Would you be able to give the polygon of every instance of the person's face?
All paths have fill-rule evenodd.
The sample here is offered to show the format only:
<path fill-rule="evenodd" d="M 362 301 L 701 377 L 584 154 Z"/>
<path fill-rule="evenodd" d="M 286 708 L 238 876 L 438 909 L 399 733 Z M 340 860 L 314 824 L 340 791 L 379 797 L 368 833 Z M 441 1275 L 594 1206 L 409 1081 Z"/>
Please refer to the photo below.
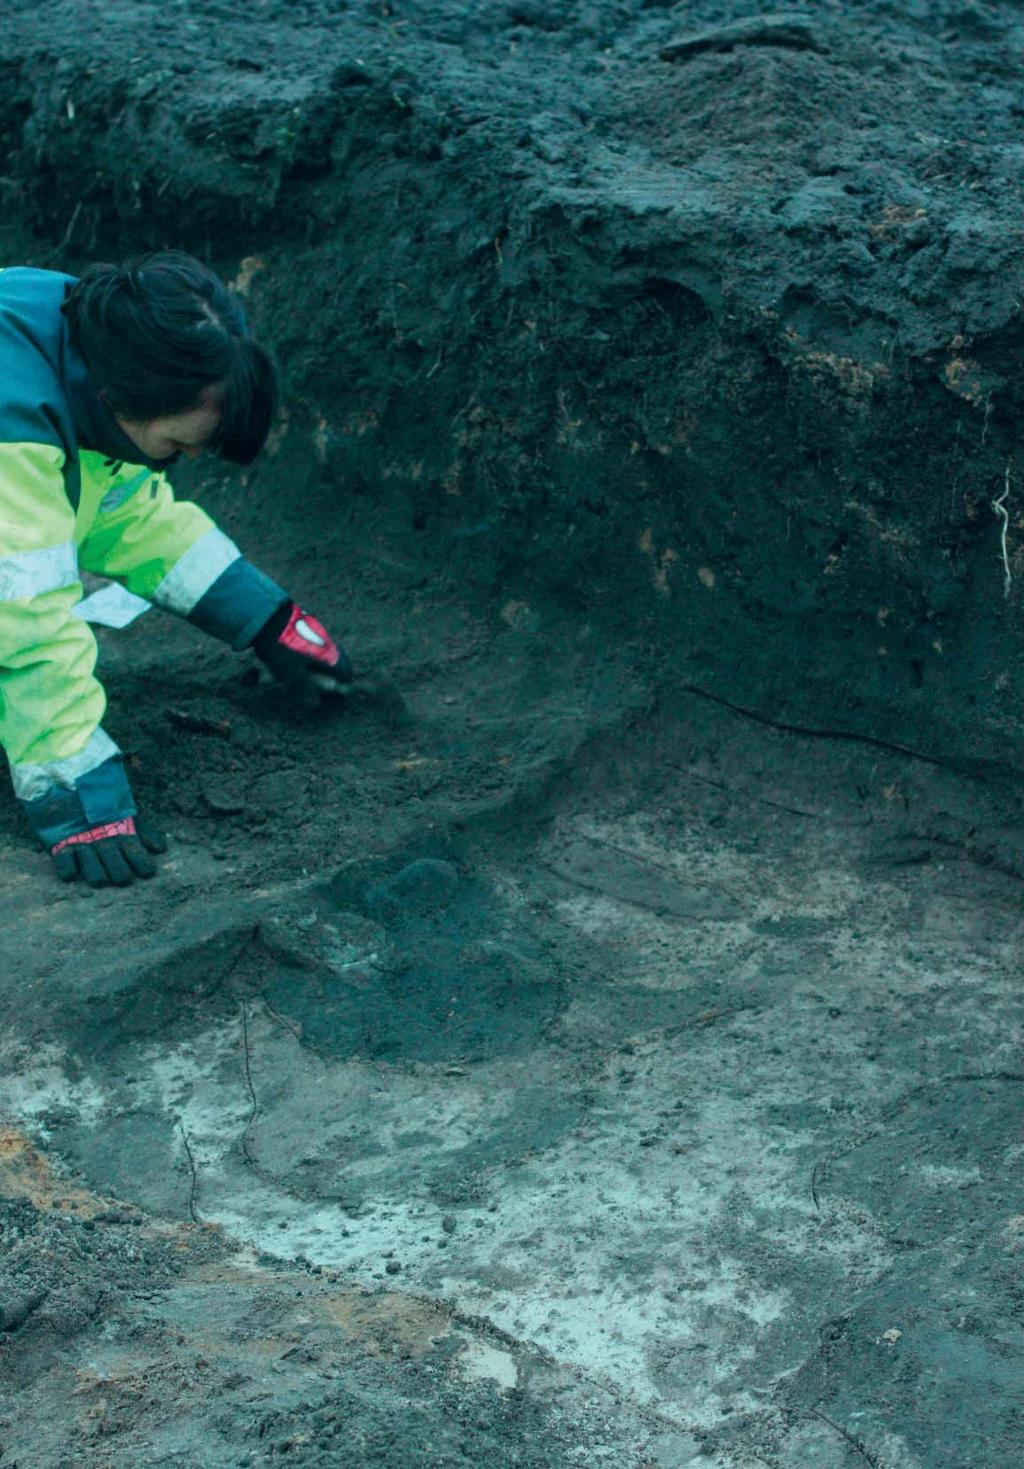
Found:
<path fill-rule="evenodd" d="M 219 422 L 220 410 L 209 391 L 195 407 L 180 413 L 154 418 L 147 421 L 137 421 L 118 418 L 120 427 L 147 458 L 154 460 L 168 459 L 181 454 L 193 460 L 203 452 Z"/>

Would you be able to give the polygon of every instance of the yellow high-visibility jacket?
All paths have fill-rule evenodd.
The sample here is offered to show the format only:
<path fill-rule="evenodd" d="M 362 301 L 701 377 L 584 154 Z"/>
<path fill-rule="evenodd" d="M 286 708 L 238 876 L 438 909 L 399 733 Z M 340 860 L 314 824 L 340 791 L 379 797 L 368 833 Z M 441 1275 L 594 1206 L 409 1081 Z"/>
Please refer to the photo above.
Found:
<path fill-rule="evenodd" d="M 16 796 L 31 804 L 54 787 L 76 787 L 103 766 L 121 780 L 117 747 L 101 726 L 107 700 L 94 674 L 96 644 L 89 625 L 73 613 L 82 595 L 80 568 L 108 577 L 241 650 L 288 597 L 281 587 L 254 568 L 197 504 L 176 500 L 159 462 L 144 460 L 97 395 L 79 354 L 72 347 L 61 307 L 72 278 L 48 270 L 0 269 L 0 741 L 9 759 Z M 110 799 L 97 792 L 96 809 L 110 816 Z M 115 796 L 113 805 L 130 805 L 130 795 Z"/>

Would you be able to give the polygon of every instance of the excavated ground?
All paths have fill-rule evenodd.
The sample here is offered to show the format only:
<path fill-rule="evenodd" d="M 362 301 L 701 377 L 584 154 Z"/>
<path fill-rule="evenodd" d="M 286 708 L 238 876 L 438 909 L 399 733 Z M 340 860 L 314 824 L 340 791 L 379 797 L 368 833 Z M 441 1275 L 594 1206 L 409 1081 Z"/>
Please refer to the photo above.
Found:
<path fill-rule="evenodd" d="M 251 665 L 156 612 L 99 638 L 111 729 L 129 754 L 136 793 L 173 842 L 157 881 L 126 894 L 57 888 L 9 803 L 0 805 L 0 1466 L 95 1469 L 465 1465 L 653 1469 L 1006 1469 L 1024 1439 L 1019 975 L 1024 671 L 1019 626 L 1020 174 L 1024 29 L 1009 8 L 979 3 L 833 3 L 782 16 L 736 0 L 459 4 L 436 0 L 44 4 L 0 7 L 0 261 L 69 266 L 170 242 L 197 251 L 235 282 L 284 366 L 287 413 L 263 462 L 243 476 L 201 465 L 179 477 L 250 554 L 338 632 L 360 666 L 388 670 L 409 703 L 302 712 L 257 682 Z"/>

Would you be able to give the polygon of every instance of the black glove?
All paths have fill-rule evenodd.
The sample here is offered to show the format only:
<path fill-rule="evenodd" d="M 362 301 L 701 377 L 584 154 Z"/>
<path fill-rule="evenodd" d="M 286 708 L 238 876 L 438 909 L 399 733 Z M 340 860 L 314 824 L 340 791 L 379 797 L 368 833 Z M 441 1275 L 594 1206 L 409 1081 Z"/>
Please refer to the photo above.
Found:
<path fill-rule="evenodd" d="M 345 694 L 349 691 L 352 681 L 352 667 L 346 654 L 333 640 L 318 620 L 305 612 L 293 601 L 279 608 L 259 632 L 252 644 L 253 651 L 276 679 L 298 694 L 312 695 L 314 691 Z"/>
<path fill-rule="evenodd" d="M 136 816 L 99 826 L 63 839 L 50 849 L 58 878 L 66 883 L 82 876 L 93 888 L 105 885 L 129 886 L 135 878 L 149 878 L 155 875 L 157 869 L 150 853 L 161 853 L 167 850 L 164 835 Z"/>
<path fill-rule="evenodd" d="M 36 797 L 22 801 L 31 829 L 53 857 L 57 876 L 64 882 L 83 877 L 92 886 L 129 886 L 135 877 L 151 878 L 157 870 L 150 853 L 166 851 L 166 841 L 162 834 L 139 819 L 122 760 L 118 753 L 80 776 L 72 786 L 53 785 Z"/>

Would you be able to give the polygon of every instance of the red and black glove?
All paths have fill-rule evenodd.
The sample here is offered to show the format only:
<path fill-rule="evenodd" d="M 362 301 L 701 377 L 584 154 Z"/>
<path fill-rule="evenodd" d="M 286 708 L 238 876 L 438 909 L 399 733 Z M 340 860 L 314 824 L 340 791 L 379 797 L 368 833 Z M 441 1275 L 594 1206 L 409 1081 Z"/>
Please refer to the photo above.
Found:
<path fill-rule="evenodd" d="M 156 874 L 156 866 L 150 854 L 166 852 L 167 843 L 163 835 L 136 815 L 94 827 L 63 839 L 50 848 L 58 878 L 66 882 L 81 877 L 93 887 L 106 885 L 129 886 L 135 878 L 150 878 Z"/>
<path fill-rule="evenodd" d="M 23 799 L 23 808 L 34 834 L 53 857 L 57 877 L 66 882 L 81 877 L 92 886 L 129 886 L 135 878 L 151 878 L 157 870 L 151 854 L 167 850 L 164 835 L 139 818 L 121 756 L 117 754 L 79 776 L 72 786 L 52 785 L 35 797 Z"/>
<path fill-rule="evenodd" d="M 349 692 L 353 677 L 351 664 L 343 649 L 335 643 L 320 622 L 291 601 L 279 608 L 259 632 L 252 644 L 253 651 L 276 679 L 296 693 L 315 697 L 316 692 L 342 694 Z"/>

